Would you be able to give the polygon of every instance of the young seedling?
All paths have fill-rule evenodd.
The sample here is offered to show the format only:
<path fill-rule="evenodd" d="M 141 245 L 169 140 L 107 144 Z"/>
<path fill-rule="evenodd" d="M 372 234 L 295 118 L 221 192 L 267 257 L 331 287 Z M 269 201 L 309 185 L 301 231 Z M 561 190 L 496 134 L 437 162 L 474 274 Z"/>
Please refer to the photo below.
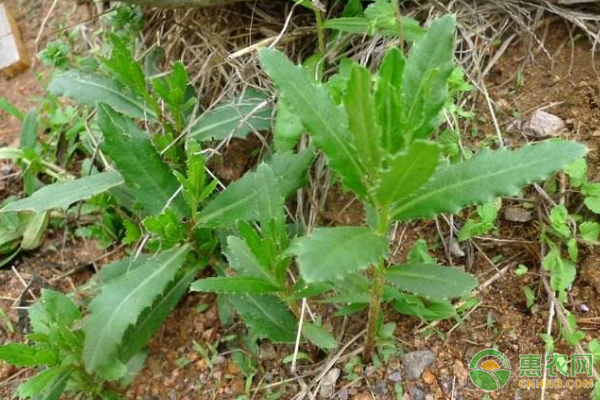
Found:
<path fill-rule="evenodd" d="M 544 178 L 585 154 L 587 149 L 580 144 L 555 140 L 527 146 L 514 151 L 503 148 L 495 151 L 485 150 L 466 161 L 450 164 L 440 158 L 440 145 L 428 139 L 440 124 L 440 114 L 448 97 L 448 80 L 455 68 L 453 57 L 455 17 L 445 16 L 432 23 L 423 39 L 415 43 L 406 59 L 399 49 L 392 48 L 386 55 L 377 74 L 357 64 L 352 65 L 342 90 L 341 101 L 329 91 L 331 87 L 317 83 L 300 67 L 296 66 L 281 53 L 271 49 L 261 49 L 260 57 L 264 68 L 279 91 L 280 97 L 308 131 L 315 146 L 325 154 L 330 166 L 341 179 L 342 183 L 364 203 L 368 218 L 367 226 L 353 227 L 317 228 L 307 237 L 299 239 L 291 245 L 303 280 L 307 286 L 326 283 L 339 287 L 347 286 L 349 279 L 367 269 L 367 287 L 370 294 L 367 334 L 364 357 L 370 359 L 374 348 L 380 316 L 381 300 L 406 291 L 431 299 L 448 299 L 468 294 L 478 283 L 475 278 L 455 268 L 423 263 L 410 263 L 403 265 L 388 265 L 388 233 L 393 223 L 433 217 L 441 213 L 455 213 L 467 206 L 485 203 L 495 198 L 515 194 L 524 185 Z"/>

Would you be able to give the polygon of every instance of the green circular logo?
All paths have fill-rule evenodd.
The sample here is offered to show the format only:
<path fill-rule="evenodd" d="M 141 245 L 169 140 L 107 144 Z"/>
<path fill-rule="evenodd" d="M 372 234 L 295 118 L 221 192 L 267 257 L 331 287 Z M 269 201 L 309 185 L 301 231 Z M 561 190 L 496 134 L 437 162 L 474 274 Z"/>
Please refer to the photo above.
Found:
<path fill-rule="evenodd" d="M 509 380 L 511 373 L 511 366 L 507 357 L 502 353 L 494 349 L 485 349 L 476 354 L 471 361 L 469 368 L 470 377 L 475 386 L 485 391 L 494 391 L 503 387 Z"/>

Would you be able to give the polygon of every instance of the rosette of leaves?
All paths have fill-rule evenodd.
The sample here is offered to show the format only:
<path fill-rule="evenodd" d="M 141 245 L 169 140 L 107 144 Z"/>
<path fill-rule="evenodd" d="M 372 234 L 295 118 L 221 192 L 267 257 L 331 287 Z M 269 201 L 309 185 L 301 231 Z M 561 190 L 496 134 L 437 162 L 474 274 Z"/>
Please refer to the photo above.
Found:
<path fill-rule="evenodd" d="M 497 197 L 515 195 L 525 184 L 544 179 L 585 154 L 586 147 L 577 143 L 554 140 L 511 150 L 505 148 L 483 151 L 468 160 L 451 164 L 442 158 L 439 144 L 430 139 L 441 122 L 440 114 L 448 98 L 448 80 L 455 68 L 453 57 L 456 18 L 445 16 L 433 22 L 424 37 L 413 45 L 407 56 L 395 47 L 389 50 L 376 74 L 355 63 L 334 78 L 334 84 L 317 82 L 301 67 L 295 65 L 281 53 L 272 49 L 262 49 L 260 55 L 263 67 L 278 89 L 280 99 L 310 135 L 312 142 L 327 158 L 329 166 L 341 180 L 342 184 L 364 202 L 368 218 L 368 226 L 318 228 L 306 237 L 298 239 L 291 245 L 304 283 L 309 286 L 327 284 L 332 289 L 352 294 L 345 299 L 354 305 L 369 305 L 369 319 L 365 356 L 370 359 L 376 336 L 382 298 L 392 302 L 400 298 L 405 305 L 407 293 L 442 302 L 469 294 L 478 281 L 458 268 L 419 262 L 390 266 L 388 232 L 393 223 L 433 217 L 441 213 L 455 213 L 468 206 L 486 203 Z M 367 278 L 359 274 L 368 269 Z"/>

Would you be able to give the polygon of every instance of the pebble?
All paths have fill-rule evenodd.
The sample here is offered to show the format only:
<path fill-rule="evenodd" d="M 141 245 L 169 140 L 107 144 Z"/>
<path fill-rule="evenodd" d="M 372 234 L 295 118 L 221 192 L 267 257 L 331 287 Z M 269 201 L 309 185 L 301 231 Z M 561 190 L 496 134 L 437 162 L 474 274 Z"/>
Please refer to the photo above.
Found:
<path fill-rule="evenodd" d="M 390 375 L 389 373 L 388 379 L 394 382 L 399 382 L 402 380 L 402 376 L 400 372 L 401 371 L 395 370 L 397 371 L 393 371 Z"/>
<path fill-rule="evenodd" d="M 534 218 L 531 212 L 521 207 L 507 207 L 504 212 L 504 217 L 507 221 L 516 222 L 522 223 L 531 221 Z"/>
<path fill-rule="evenodd" d="M 338 400 L 348 400 L 349 398 L 349 393 L 348 389 L 343 389 L 338 392 L 338 397 L 337 395 Z"/>
<path fill-rule="evenodd" d="M 262 360 L 266 360 L 268 361 L 273 360 L 277 357 L 277 353 L 273 345 L 267 343 L 260 348 L 260 357 Z"/>
<path fill-rule="evenodd" d="M 425 396 L 424 392 L 420 389 L 416 387 L 414 387 L 410 389 L 411 400 L 425 400 Z"/>
<path fill-rule="evenodd" d="M 429 350 L 422 350 L 405 354 L 402 358 L 402 363 L 404 367 L 409 378 L 413 380 L 417 380 L 422 374 L 424 370 L 435 362 L 436 358 L 435 354 Z"/>
<path fill-rule="evenodd" d="M 556 137 L 561 135 L 566 129 L 566 124 L 564 120 L 557 116 L 541 110 L 536 110 L 531 117 L 523 126 L 523 130 L 525 134 L 538 137 L 539 138 Z"/>

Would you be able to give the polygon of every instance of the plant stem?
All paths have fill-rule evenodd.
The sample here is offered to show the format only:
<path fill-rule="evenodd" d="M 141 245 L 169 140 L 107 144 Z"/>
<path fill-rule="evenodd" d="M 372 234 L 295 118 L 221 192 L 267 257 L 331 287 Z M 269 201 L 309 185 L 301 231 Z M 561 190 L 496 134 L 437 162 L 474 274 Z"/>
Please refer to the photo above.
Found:
<path fill-rule="evenodd" d="M 371 359 L 375 346 L 380 311 L 381 309 L 381 303 L 384 285 L 382 274 L 385 265 L 383 259 L 379 265 L 373 265 L 371 270 L 372 274 L 372 282 L 368 320 L 367 336 L 364 348 L 363 358 L 366 363 Z"/>
<path fill-rule="evenodd" d="M 325 57 L 326 51 L 325 37 L 324 32 L 322 16 L 322 12 L 319 10 L 315 10 L 315 14 L 317 29 L 318 44 L 319 48 L 319 52 L 321 56 Z"/>
<path fill-rule="evenodd" d="M 371 266 L 371 276 L 372 282 L 368 320 L 367 336 L 364 348 L 363 359 L 367 363 L 372 357 L 377 337 L 377 330 L 381 308 L 381 304 L 384 287 L 385 260 L 382 258 L 378 265 Z M 378 233 L 381 235 L 387 235 L 389 229 L 388 210 L 380 210 L 378 217 Z"/>
<path fill-rule="evenodd" d="M 404 29 L 402 16 L 399 4 L 401 0 L 394 0 L 396 1 L 392 1 L 394 5 L 396 17 L 398 22 L 399 32 L 399 42 L 401 50 L 404 50 Z"/>

